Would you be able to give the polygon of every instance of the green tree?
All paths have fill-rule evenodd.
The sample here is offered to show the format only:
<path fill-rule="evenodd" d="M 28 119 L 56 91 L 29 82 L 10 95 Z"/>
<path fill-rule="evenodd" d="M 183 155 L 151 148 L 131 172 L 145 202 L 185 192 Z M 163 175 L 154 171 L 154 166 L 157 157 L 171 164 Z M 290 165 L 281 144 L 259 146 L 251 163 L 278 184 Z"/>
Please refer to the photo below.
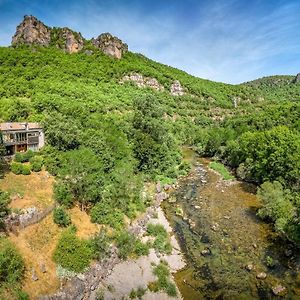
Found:
<path fill-rule="evenodd" d="M 177 146 L 174 139 L 169 132 L 163 117 L 163 111 L 157 99 L 152 96 L 144 96 L 146 97 L 137 98 L 134 102 L 133 134 L 134 150 L 135 156 L 138 161 L 138 170 L 153 174 L 170 173 L 166 175 L 174 175 L 172 172 L 179 161 L 179 156 Z"/>
<path fill-rule="evenodd" d="M 287 233 L 289 224 L 292 222 L 296 215 L 296 211 L 291 201 L 291 195 L 289 191 L 283 189 L 281 183 L 275 181 L 272 183 L 268 182 L 263 183 L 258 190 L 257 195 L 261 199 L 263 206 L 258 212 L 258 215 L 263 218 L 270 218 L 274 222 L 276 230 L 282 233 Z"/>
<path fill-rule="evenodd" d="M 4 218 L 9 214 L 10 210 L 8 206 L 9 202 L 10 204 L 10 199 L 8 193 L 4 192 L 0 190 L 0 230 L 3 229 L 4 229 Z"/>
<path fill-rule="evenodd" d="M 0 238 L 0 287 L 5 283 L 14 284 L 18 283 L 23 277 L 25 268 L 24 266 L 24 262 L 21 256 L 15 247 L 11 244 L 9 240 L 5 238 Z"/>

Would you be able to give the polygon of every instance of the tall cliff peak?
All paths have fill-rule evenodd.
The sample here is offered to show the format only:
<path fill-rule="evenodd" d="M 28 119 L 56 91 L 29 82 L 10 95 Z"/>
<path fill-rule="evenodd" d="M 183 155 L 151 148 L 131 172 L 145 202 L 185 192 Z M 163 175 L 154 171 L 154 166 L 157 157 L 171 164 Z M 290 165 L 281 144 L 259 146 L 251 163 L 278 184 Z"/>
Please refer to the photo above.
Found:
<path fill-rule="evenodd" d="M 114 36 L 109 33 L 104 33 L 95 38 L 93 38 L 92 41 L 93 45 L 101 50 L 106 54 L 110 56 L 114 57 L 118 59 L 122 58 L 122 55 L 128 51 L 128 45 L 118 38 Z"/>
<path fill-rule="evenodd" d="M 17 46 L 17 45 L 26 44 L 35 44 L 45 46 L 49 46 L 51 38 L 50 35 L 51 29 L 43 23 L 33 16 L 29 16 L 25 15 L 23 20 L 17 27 L 16 32 L 12 39 L 12 45 Z"/>
<path fill-rule="evenodd" d="M 25 44 L 28 45 L 55 46 L 69 53 L 77 52 L 84 49 L 85 40 L 80 33 L 78 33 L 66 27 L 62 28 L 54 27 L 52 28 L 47 26 L 35 17 L 26 15 L 21 23 L 17 27 L 16 32 L 12 39 L 12 45 L 17 46 Z M 108 33 L 104 33 L 95 38 L 90 41 L 94 46 L 107 55 L 120 59 L 124 53 L 128 51 L 128 46 L 118 38 Z"/>

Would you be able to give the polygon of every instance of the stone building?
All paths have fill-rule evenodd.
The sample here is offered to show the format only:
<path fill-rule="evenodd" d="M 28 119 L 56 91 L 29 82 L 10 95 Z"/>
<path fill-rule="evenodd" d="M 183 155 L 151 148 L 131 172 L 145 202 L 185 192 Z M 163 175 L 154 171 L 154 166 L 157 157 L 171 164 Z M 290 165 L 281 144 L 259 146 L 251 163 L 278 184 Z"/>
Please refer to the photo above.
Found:
<path fill-rule="evenodd" d="M 27 123 L 16 122 L 12 123 L 0 123 L 0 129 L 2 137 L 2 142 L 6 150 L 6 155 L 12 155 L 18 152 L 25 152 L 28 150 L 37 151 L 43 147 L 45 142 L 44 132 L 42 127 L 37 123 Z"/>

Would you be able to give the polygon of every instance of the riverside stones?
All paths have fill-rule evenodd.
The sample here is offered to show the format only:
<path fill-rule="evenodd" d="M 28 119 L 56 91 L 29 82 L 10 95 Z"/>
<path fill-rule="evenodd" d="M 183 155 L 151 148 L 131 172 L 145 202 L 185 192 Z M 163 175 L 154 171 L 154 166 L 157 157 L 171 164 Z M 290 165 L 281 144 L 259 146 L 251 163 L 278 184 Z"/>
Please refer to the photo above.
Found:
<path fill-rule="evenodd" d="M 277 296 L 283 296 L 286 292 L 286 287 L 282 286 L 283 285 L 279 285 L 272 288 L 272 290 L 273 294 Z"/>
<path fill-rule="evenodd" d="M 258 279 L 265 279 L 267 276 L 267 274 L 263 272 L 261 272 L 257 274 L 256 277 Z"/>

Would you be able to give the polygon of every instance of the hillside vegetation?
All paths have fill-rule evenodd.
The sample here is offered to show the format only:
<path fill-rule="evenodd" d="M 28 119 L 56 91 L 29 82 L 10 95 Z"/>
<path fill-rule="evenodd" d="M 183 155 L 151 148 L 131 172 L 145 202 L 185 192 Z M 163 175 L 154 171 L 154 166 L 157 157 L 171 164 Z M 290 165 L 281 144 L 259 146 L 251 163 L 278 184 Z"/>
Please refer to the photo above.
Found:
<path fill-rule="evenodd" d="M 127 52 L 120 61 L 107 56 L 98 50 L 88 55 L 83 51 L 67 54 L 55 47 L 21 46 L 17 48 L 0 48 L 0 121 L 36 121 L 44 124 L 47 145 L 38 155 L 37 161 L 42 161 L 49 172 L 57 178 L 54 187 L 54 199 L 66 210 L 78 205 L 89 214 L 92 222 L 105 225 L 116 232 L 113 238 L 118 242 L 119 236 L 127 236 L 123 231 L 128 220 L 133 219 L 149 205 L 149 200 L 143 193 L 144 181 L 174 182 L 178 176 L 185 175 L 189 169 L 188 163 L 182 161 L 180 146 L 185 145 L 193 146 L 200 155 L 213 157 L 234 169 L 239 177 L 261 186 L 258 194 L 264 205 L 258 213 L 262 217 L 274 222 L 276 230 L 296 243 L 300 242 L 299 204 L 300 168 L 300 104 L 300 84 L 291 82 L 292 77 L 276 77 L 239 85 L 223 84 L 197 78 L 179 70 L 154 62 L 141 55 Z M 76 238 L 72 224 L 62 236 L 58 243 L 54 258 L 59 264 L 76 272 L 84 270 L 93 257 L 90 242 Z M 140 88 L 132 81 L 121 82 L 124 77 L 133 73 L 156 79 L 165 91 L 157 91 L 149 87 Z M 88 253 L 84 262 L 74 262 L 68 252 L 68 241 L 77 247 L 76 257 L 81 257 L 80 249 Z M 169 89 L 175 80 L 179 81 L 186 93 L 181 96 L 172 96 Z M 0 194 L 0 219 L 8 214 L 8 195 Z M 140 244 L 131 236 L 134 243 L 121 241 L 119 245 Z M 136 248 L 126 252 L 126 256 L 137 252 Z M 23 267 L 20 259 L 19 273 L 21 278 Z M 70 222 L 62 222 L 66 227 Z"/>

